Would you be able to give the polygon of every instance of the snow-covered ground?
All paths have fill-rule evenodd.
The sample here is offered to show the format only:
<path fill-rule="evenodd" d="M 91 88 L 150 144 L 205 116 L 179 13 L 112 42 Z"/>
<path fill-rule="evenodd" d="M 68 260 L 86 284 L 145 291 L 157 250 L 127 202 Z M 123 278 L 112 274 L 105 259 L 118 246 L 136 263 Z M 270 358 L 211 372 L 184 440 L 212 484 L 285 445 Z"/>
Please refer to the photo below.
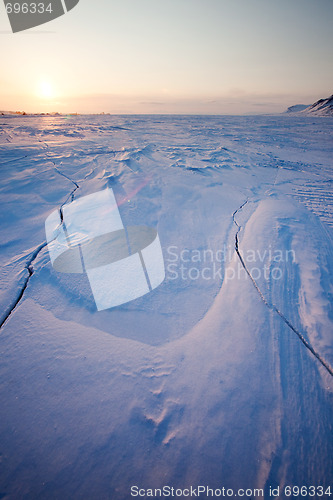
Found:
<path fill-rule="evenodd" d="M 1 322 L 0 499 L 102 499 L 123 500 L 131 498 L 130 487 L 152 488 L 208 485 L 213 488 L 264 488 L 288 485 L 332 486 L 333 474 L 333 378 L 333 196 L 332 191 L 333 123 L 330 118 L 282 115 L 253 117 L 138 116 L 0 117 L 1 275 Z M 157 227 L 163 250 L 167 279 L 151 293 L 118 307 L 97 313 L 86 275 L 60 274 L 52 268 L 46 246 L 44 224 L 49 214 L 76 198 L 112 187 L 124 224 Z"/>

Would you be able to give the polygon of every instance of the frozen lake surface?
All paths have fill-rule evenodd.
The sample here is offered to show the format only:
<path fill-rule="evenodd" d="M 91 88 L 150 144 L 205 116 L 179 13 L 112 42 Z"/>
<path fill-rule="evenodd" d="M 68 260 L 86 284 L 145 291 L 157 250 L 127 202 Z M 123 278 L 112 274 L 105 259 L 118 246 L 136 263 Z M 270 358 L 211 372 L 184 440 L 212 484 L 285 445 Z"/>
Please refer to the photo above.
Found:
<path fill-rule="evenodd" d="M 1 274 L 0 457 L 0 499 L 130 499 L 130 487 L 152 488 L 208 485 L 212 488 L 264 488 L 291 485 L 332 486 L 333 474 L 333 347 L 333 120 L 329 118 L 284 115 L 248 117 L 146 116 L 0 117 Z M 82 197 L 108 188 L 113 190 L 124 226 L 146 225 L 157 228 L 163 251 L 166 274 L 164 282 L 149 294 L 115 308 L 97 312 L 86 275 L 60 273 L 52 268 L 45 240 L 44 222 L 51 213 Z"/>

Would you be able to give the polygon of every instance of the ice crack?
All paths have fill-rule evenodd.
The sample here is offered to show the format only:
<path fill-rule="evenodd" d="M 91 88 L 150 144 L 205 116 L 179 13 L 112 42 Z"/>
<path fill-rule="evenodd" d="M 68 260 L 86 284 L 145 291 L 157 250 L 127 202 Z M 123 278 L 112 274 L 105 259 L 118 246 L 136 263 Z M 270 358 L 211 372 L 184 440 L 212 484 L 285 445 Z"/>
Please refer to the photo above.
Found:
<path fill-rule="evenodd" d="M 239 234 L 242 228 L 242 226 L 238 223 L 236 219 L 237 213 L 241 211 L 248 202 L 248 198 L 238 209 L 236 209 L 232 216 L 234 224 L 236 225 L 237 229 L 235 236 L 235 250 L 238 257 L 240 261 L 242 266 L 252 282 L 261 299 L 268 308 L 279 316 L 290 329 L 294 332 L 305 347 L 309 350 L 328 372 L 333 377 L 333 370 L 330 366 L 320 355 L 305 338 L 302 334 L 285 316 L 277 307 L 275 304 L 268 302 L 261 290 L 256 281 L 253 277 L 248 269 L 240 252 L 239 247 Z"/>
<path fill-rule="evenodd" d="M 24 268 L 28 273 L 23 283 L 23 284 L 16 297 L 3 316 L 0 320 L 0 330 L 17 307 L 22 299 L 27 288 L 30 280 L 34 273 L 33 263 L 37 258 L 40 253 L 47 244 L 45 240 L 43 243 L 39 245 L 31 255 L 29 259 Z M 51 160 L 55 170 L 58 174 L 64 177 L 72 183 L 75 187 L 70 193 L 64 203 L 59 208 L 60 217 L 61 223 L 60 221 L 59 227 L 64 224 L 63 217 L 63 207 L 68 201 L 70 198 L 72 202 L 73 201 L 75 193 L 80 187 L 80 185 L 65 174 L 60 171 L 53 160 Z M 48 149 L 48 145 L 44 142 L 44 144 Z M 23 157 L 24 158 L 28 157 L 27 156 Z"/>
<path fill-rule="evenodd" d="M 0 329 L 4 325 L 10 316 L 16 308 L 20 302 L 27 288 L 29 282 L 34 273 L 33 263 L 37 258 L 39 254 L 47 244 L 46 241 L 39 246 L 34 250 L 24 268 L 24 269 L 28 271 L 28 274 L 24 281 L 23 285 L 19 291 L 16 297 L 1 319 L 0 322 Z"/>

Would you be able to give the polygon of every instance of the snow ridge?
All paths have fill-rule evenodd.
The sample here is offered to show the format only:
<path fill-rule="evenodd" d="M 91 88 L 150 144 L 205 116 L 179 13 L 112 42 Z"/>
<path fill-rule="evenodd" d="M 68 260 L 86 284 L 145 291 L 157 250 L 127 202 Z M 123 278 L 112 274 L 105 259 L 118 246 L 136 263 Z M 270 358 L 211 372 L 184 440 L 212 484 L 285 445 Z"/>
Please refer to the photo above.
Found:
<path fill-rule="evenodd" d="M 241 211 L 245 205 L 249 202 L 248 198 L 240 207 L 235 210 L 232 216 L 234 224 L 237 226 L 237 231 L 235 235 L 235 250 L 243 268 L 251 280 L 261 299 L 268 308 L 272 311 L 278 314 L 288 327 L 297 335 L 300 340 L 308 350 L 312 353 L 328 372 L 333 378 L 333 370 L 331 366 L 327 363 L 298 330 L 292 324 L 279 309 L 275 305 L 268 302 L 258 285 L 256 281 L 248 269 L 240 252 L 239 245 L 239 234 L 242 228 L 242 226 L 237 222 L 236 217 L 237 213 Z"/>
<path fill-rule="evenodd" d="M 27 288 L 30 280 L 34 273 L 33 264 L 42 250 L 47 246 L 47 242 L 45 241 L 34 250 L 32 254 L 24 268 L 28 273 L 16 297 L 3 316 L 0 320 L 0 330 L 17 307 L 22 299 Z M 67 203 L 69 199 L 74 200 L 74 196 L 76 191 L 80 188 L 79 184 L 60 171 L 53 160 L 50 160 L 54 167 L 54 170 L 60 175 L 64 177 L 74 184 L 75 188 L 71 191 L 64 203 L 60 206 L 59 211 L 61 223 L 60 223 L 59 227 L 64 224 L 63 217 L 63 206 Z M 48 144 L 44 142 L 43 144 L 48 148 L 49 148 Z"/>

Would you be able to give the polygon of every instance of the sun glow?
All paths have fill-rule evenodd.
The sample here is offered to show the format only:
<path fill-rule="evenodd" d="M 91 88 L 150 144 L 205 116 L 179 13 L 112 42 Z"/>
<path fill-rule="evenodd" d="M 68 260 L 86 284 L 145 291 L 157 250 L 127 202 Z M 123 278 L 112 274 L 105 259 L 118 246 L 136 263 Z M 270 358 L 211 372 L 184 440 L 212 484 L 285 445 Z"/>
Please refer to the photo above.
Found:
<path fill-rule="evenodd" d="M 37 93 L 38 97 L 42 99 L 49 100 L 53 99 L 55 96 L 55 91 L 53 86 L 49 81 L 45 80 L 39 82 Z"/>

